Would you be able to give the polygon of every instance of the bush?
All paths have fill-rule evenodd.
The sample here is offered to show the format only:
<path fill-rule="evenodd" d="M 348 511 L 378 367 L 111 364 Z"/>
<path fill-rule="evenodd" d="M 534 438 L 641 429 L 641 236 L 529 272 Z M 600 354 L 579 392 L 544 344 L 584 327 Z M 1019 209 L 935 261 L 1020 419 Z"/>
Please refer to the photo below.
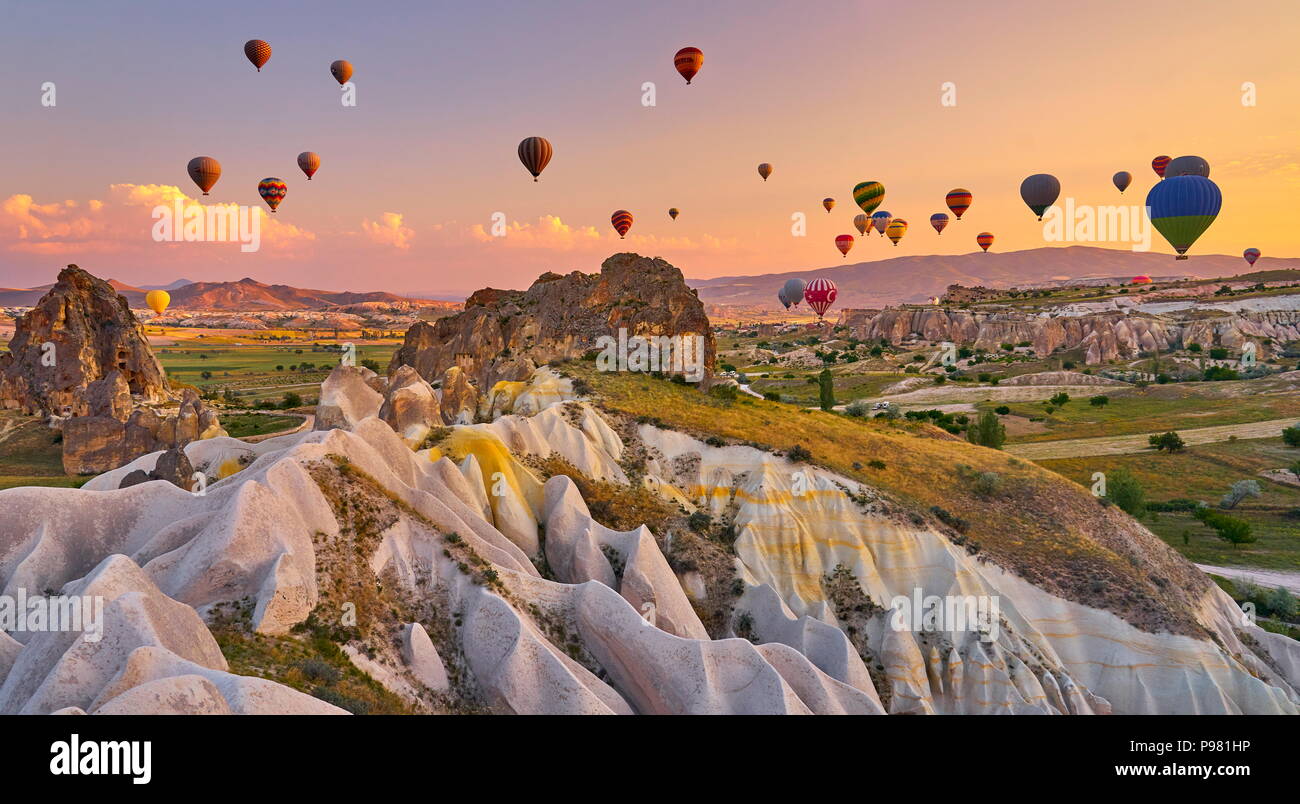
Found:
<path fill-rule="evenodd" d="M 997 492 L 1001 485 L 1001 476 L 994 472 L 986 471 L 980 473 L 975 476 L 973 486 L 975 491 L 980 495 L 986 497 L 992 496 Z"/>
<path fill-rule="evenodd" d="M 1181 451 L 1186 447 L 1185 443 L 1177 433 L 1172 430 L 1163 434 L 1157 435 L 1153 435 L 1149 437 L 1149 445 L 1153 447 L 1158 451 L 1166 451 L 1170 453 Z"/>
<path fill-rule="evenodd" d="M 845 411 L 849 416 L 856 417 L 864 417 L 870 414 L 871 406 L 866 400 L 856 400 L 846 406 Z"/>
<path fill-rule="evenodd" d="M 1216 360 L 1224 360 L 1228 359 L 1229 353 L 1228 349 L 1223 347 L 1212 347 L 1209 351 L 1210 358 Z"/>
<path fill-rule="evenodd" d="M 720 384 L 710 389 L 710 395 L 718 399 L 728 402 L 732 402 L 736 400 L 738 396 L 738 390 L 735 385 L 725 384 Z"/>
<path fill-rule="evenodd" d="M 994 408 L 994 412 L 999 415 L 1004 416 L 1010 414 L 1011 410 L 1007 405 L 1001 405 Z"/>
<path fill-rule="evenodd" d="M 1226 367 L 1214 366 L 1205 370 L 1203 376 L 1203 381 L 1220 381 L 1235 380 L 1239 379 L 1239 373 Z"/>
<path fill-rule="evenodd" d="M 1069 402 L 1071 398 L 1067 392 L 1059 392 L 1050 398 L 1049 401 L 1055 407 L 1060 408 Z"/>
<path fill-rule="evenodd" d="M 1126 469 L 1122 468 L 1109 474 L 1107 478 L 1107 492 L 1105 497 L 1127 513 L 1135 517 L 1139 516 L 1147 510 L 1144 498 L 1144 492 L 1137 478 Z"/>
<path fill-rule="evenodd" d="M 712 523 L 711 517 L 707 514 L 703 512 L 698 511 L 691 514 L 688 519 L 687 523 L 690 528 L 697 533 L 706 533 L 709 529 Z"/>
<path fill-rule="evenodd" d="M 1198 343 L 1192 343 L 1187 346 L 1187 351 L 1195 353 L 1199 353 L 1203 351 L 1203 347 Z"/>
<path fill-rule="evenodd" d="M 286 392 L 283 396 L 281 404 L 281 408 L 286 410 L 303 406 L 302 396 L 294 392 Z"/>
<path fill-rule="evenodd" d="M 1217 531 L 1218 537 L 1230 543 L 1235 547 L 1241 544 L 1253 543 L 1256 539 L 1249 522 L 1224 514 L 1207 507 L 1197 509 L 1193 516 Z"/>
<path fill-rule="evenodd" d="M 799 463 L 811 461 L 812 457 L 811 452 L 801 445 L 796 444 L 787 451 L 787 456 L 791 461 Z"/>
<path fill-rule="evenodd" d="M 1109 403 L 1109 397 L 1105 395 L 1097 395 L 1089 398 L 1089 404 L 1094 407 L 1103 407 Z"/>
<path fill-rule="evenodd" d="M 1284 443 L 1293 447 L 1300 447 L 1300 425 L 1294 425 L 1291 427 L 1284 429 L 1282 435 Z"/>
<path fill-rule="evenodd" d="M 1220 508 L 1227 510 L 1232 509 L 1248 496 L 1253 497 L 1258 497 L 1262 494 L 1258 481 L 1251 479 L 1244 479 L 1234 483 L 1219 503 Z"/>

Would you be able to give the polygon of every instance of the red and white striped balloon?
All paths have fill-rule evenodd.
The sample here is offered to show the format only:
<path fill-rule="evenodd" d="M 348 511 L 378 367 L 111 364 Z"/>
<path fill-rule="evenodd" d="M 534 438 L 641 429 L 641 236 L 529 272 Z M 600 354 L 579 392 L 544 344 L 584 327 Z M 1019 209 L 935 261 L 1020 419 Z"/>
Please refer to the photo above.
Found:
<path fill-rule="evenodd" d="M 825 312 L 832 306 L 837 296 L 837 288 L 834 282 L 828 279 L 817 278 L 808 283 L 804 291 L 804 298 L 810 307 L 817 313 L 819 317 L 823 317 Z"/>

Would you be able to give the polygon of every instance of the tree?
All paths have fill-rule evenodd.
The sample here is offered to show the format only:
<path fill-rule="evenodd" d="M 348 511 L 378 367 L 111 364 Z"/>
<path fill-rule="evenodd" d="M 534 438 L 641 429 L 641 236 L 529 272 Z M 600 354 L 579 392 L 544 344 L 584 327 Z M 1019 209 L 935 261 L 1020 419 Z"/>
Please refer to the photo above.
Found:
<path fill-rule="evenodd" d="M 823 369 L 818 376 L 820 406 L 822 410 L 828 411 L 832 410 L 835 404 L 833 381 L 833 377 L 829 369 Z"/>
<path fill-rule="evenodd" d="M 1054 406 L 1059 408 L 1062 407 L 1069 402 L 1071 398 L 1068 393 L 1062 391 L 1056 394 L 1049 399 L 1049 402 Z"/>
<path fill-rule="evenodd" d="M 1010 414 L 1011 410 L 1008 406 L 1004 405 L 1000 405 L 994 409 L 994 412 L 999 415 L 1002 416 Z"/>
<path fill-rule="evenodd" d="M 1105 496 L 1119 508 L 1132 516 L 1136 517 L 1145 512 L 1146 508 L 1144 493 L 1140 483 L 1135 476 L 1124 467 L 1109 474 L 1106 480 L 1107 492 Z"/>
<path fill-rule="evenodd" d="M 1089 398 L 1089 402 L 1092 407 L 1102 407 L 1108 404 L 1109 400 L 1109 397 L 1105 395 L 1097 395 Z"/>
<path fill-rule="evenodd" d="M 299 394 L 292 392 L 286 392 L 283 396 L 281 407 L 286 410 L 302 406 L 303 402 L 301 397 Z"/>
<path fill-rule="evenodd" d="M 1282 436 L 1285 444 L 1294 447 L 1300 447 L 1300 425 L 1294 425 L 1283 430 Z"/>
<path fill-rule="evenodd" d="M 1149 445 L 1157 449 L 1157 451 L 1166 451 L 1170 453 L 1181 451 L 1186 447 L 1185 443 L 1177 433 L 1172 430 L 1163 434 L 1157 435 L 1153 435 L 1149 437 Z"/>
<path fill-rule="evenodd" d="M 1219 504 L 1222 509 L 1229 510 L 1233 508 L 1248 496 L 1253 497 L 1259 497 L 1262 493 L 1258 482 L 1252 479 L 1244 479 L 1234 483 L 1230 489 L 1221 500 Z"/>
<path fill-rule="evenodd" d="M 1235 547 L 1241 544 L 1247 544 L 1256 541 L 1250 523 L 1245 520 L 1232 517 L 1207 507 L 1197 508 L 1194 516 L 1217 531 L 1218 537 L 1230 543 Z"/>
<path fill-rule="evenodd" d="M 985 410 L 981 414 L 979 419 L 968 427 L 967 436 L 969 442 L 994 449 L 1002 449 L 1006 437 L 1005 428 L 995 412 L 991 410 Z"/>
<path fill-rule="evenodd" d="M 1287 588 L 1279 586 L 1268 597 L 1268 607 L 1274 617 L 1291 622 L 1297 613 L 1297 601 Z"/>

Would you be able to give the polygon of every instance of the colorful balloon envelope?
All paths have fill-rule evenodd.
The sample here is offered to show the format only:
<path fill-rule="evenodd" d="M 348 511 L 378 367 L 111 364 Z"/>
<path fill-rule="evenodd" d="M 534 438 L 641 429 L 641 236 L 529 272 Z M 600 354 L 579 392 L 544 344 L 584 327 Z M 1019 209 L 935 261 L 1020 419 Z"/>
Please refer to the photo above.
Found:
<path fill-rule="evenodd" d="M 1215 183 L 1205 177 L 1197 175 L 1183 175 L 1167 178 L 1152 187 L 1147 196 L 1146 205 L 1152 224 L 1178 253 L 1177 259 L 1187 259 L 1185 253 L 1215 220 L 1221 208 L 1222 202 L 1221 192 Z"/>
<path fill-rule="evenodd" d="M 1057 199 L 1060 193 L 1060 182 L 1055 176 L 1048 174 L 1035 174 L 1026 178 L 1022 183 L 1020 190 L 1021 198 L 1041 221 L 1044 213 Z"/>
<path fill-rule="evenodd" d="M 871 219 L 864 213 L 860 213 L 854 217 L 853 222 L 860 235 L 865 235 L 871 226 Z"/>
<path fill-rule="evenodd" d="M 274 177 L 268 177 L 260 181 L 258 185 L 258 193 L 268 205 L 272 212 L 276 212 L 278 206 L 286 195 L 287 187 L 282 179 Z"/>
<path fill-rule="evenodd" d="M 1144 275 L 1140 275 L 1135 277 L 1131 280 L 1131 284 L 1138 285 L 1152 284 L 1152 279 L 1148 276 Z"/>
<path fill-rule="evenodd" d="M 957 220 L 960 220 L 963 213 L 968 209 L 972 202 L 972 194 L 968 191 L 962 188 L 956 188 L 947 193 L 946 198 L 946 204 Z"/>
<path fill-rule="evenodd" d="M 891 214 L 887 211 L 877 211 L 871 215 L 872 226 L 877 230 L 879 234 L 883 237 L 887 228 L 893 219 Z"/>
<path fill-rule="evenodd" d="M 209 190 L 215 185 L 221 174 L 221 167 L 218 161 L 210 157 L 204 156 L 192 158 L 187 165 L 187 171 L 190 177 L 200 189 L 205 196 L 209 194 Z"/>
<path fill-rule="evenodd" d="M 1162 179 L 1165 177 L 1166 169 L 1172 158 L 1166 155 L 1161 155 L 1154 158 L 1151 163 L 1152 170 Z"/>
<path fill-rule="evenodd" d="M 1171 178 L 1186 175 L 1198 175 L 1208 178 L 1210 174 L 1210 166 L 1206 160 L 1198 156 L 1181 156 L 1169 161 L 1164 173 L 1164 178 Z"/>
<path fill-rule="evenodd" d="M 1249 265 L 1253 266 L 1261 254 L 1260 250 L 1252 247 L 1253 248 L 1247 248 L 1243 253 L 1243 258 L 1247 261 Z"/>
<path fill-rule="evenodd" d="M 769 163 L 760 163 L 757 168 L 757 171 L 764 181 L 773 173 L 773 166 Z"/>
<path fill-rule="evenodd" d="M 307 151 L 299 154 L 297 158 L 297 164 L 304 173 L 309 181 L 320 166 L 320 157 L 314 152 Z"/>
<path fill-rule="evenodd" d="M 949 216 L 943 213 L 936 213 L 930 217 L 930 222 L 937 233 L 941 234 L 944 229 L 949 223 Z"/>
<path fill-rule="evenodd" d="M 835 205 L 835 199 L 828 197 L 823 199 L 822 204 L 829 214 Z"/>
<path fill-rule="evenodd" d="M 804 294 L 807 284 L 803 279 L 793 278 L 786 281 L 783 286 L 786 296 L 791 302 L 792 305 L 797 308 L 799 304 L 804 298 Z"/>
<path fill-rule="evenodd" d="M 907 231 L 908 223 L 905 219 L 894 219 L 886 228 L 885 235 L 892 241 L 894 246 L 897 246 L 899 242 Z"/>
<path fill-rule="evenodd" d="M 688 46 L 681 49 L 674 55 L 674 66 L 689 85 L 702 66 L 704 57 L 700 49 Z"/>
<path fill-rule="evenodd" d="M 842 255 L 846 257 L 848 252 L 850 251 L 854 244 L 854 238 L 850 235 L 846 234 L 843 234 L 836 236 L 835 241 L 836 247 L 841 251 Z"/>
<path fill-rule="evenodd" d="M 837 288 L 834 282 L 828 279 L 816 278 L 807 284 L 803 296 L 808 305 L 819 317 L 823 317 L 825 313 L 834 302 L 837 296 Z"/>
<path fill-rule="evenodd" d="M 353 74 L 353 66 L 347 60 L 337 60 L 331 63 L 330 68 L 331 74 L 341 86 L 346 84 L 351 78 Z"/>
<path fill-rule="evenodd" d="M 858 184 L 853 188 L 853 197 L 855 201 L 865 214 L 872 214 L 880 205 L 884 201 L 885 189 L 881 183 L 876 181 L 866 181 Z"/>
<path fill-rule="evenodd" d="M 244 53 L 249 60 L 257 69 L 260 72 L 261 67 L 265 65 L 271 56 L 272 50 L 270 44 L 262 40 L 254 39 L 246 42 L 244 46 Z"/>
<path fill-rule="evenodd" d="M 616 210 L 611 217 L 611 222 L 614 228 L 622 239 L 629 230 L 633 222 L 633 217 L 631 213 L 626 210 Z"/>
<path fill-rule="evenodd" d="M 982 248 L 984 252 L 987 252 L 989 247 L 994 243 L 994 235 L 988 232 L 982 232 L 977 235 L 976 240 L 978 245 Z"/>
<path fill-rule="evenodd" d="M 170 303 L 170 296 L 167 291 L 158 289 L 148 291 L 145 296 L 145 304 L 156 314 L 160 315 L 166 310 Z"/>
<path fill-rule="evenodd" d="M 679 210 L 674 207 L 668 210 L 668 214 L 671 219 L 675 220 L 679 214 Z"/>
<path fill-rule="evenodd" d="M 1113 183 L 1120 192 L 1122 194 L 1132 182 L 1132 174 L 1126 171 L 1121 171 L 1114 174 L 1112 178 Z"/>
<path fill-rule="evenodd" d="M 544 138 L 535 136 L 526 138 L 520 142 L 517 151 L 520 160 L 536 181 L 551 159 L 553 154 L 552 145 Z"/>

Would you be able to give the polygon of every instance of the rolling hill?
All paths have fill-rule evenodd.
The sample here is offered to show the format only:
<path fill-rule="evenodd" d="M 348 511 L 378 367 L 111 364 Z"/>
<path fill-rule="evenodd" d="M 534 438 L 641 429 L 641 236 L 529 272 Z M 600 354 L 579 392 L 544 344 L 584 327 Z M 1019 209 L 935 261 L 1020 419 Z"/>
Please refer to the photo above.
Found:
<path fill-rule="evenodd" d="M 765 307 L 779 310 L 776 291 L 786 279 L 824 277 L 835 281 L 840 292 L 836 307 L 875 307 L 906 302 L 922 302 L 931 296 L 941 295 L 950 284 L 1004 287 L 1059 283 L 1065 279 L 1080 280 L 1108 277 L 1125 278 L 1146 274 L 1156 279 L 1189 276 L 1197 278 L 1229 277 L 1251 270 L 1241 257 L 1225 255 L 1194 256 L 1185 261 L 1175 261 L 1170 255 L 1071 245 L 1010 252 L 912 256 L 753 276 L 732 276 L 709 279 L 687 279 L 706 304 Z M 1256 263 L 1255 270 L 1300 270 L 1300 258 L 1262 258 Z"/>

